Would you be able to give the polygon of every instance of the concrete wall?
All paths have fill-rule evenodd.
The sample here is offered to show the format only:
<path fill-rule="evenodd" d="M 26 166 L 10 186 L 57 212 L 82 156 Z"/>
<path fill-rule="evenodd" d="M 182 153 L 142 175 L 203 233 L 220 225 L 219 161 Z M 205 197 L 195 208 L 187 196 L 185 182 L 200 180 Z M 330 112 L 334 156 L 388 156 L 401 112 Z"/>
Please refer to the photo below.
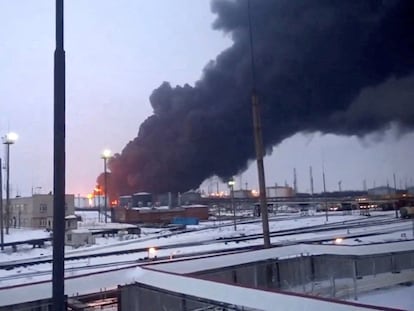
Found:
<path fill-rule="evenodd" d="M 92 234 L 91 232 L 83 232 L 75 230 L 71 230 L 65 233 L 65 245 L 74 246 L 72 247 L 77 247 L 85 245 L 91 245 L 95 243 L 95 238 Z"/>
<path fill-rule="evenodd" d="M 225 304 L 221 304 L 218 302 L 212 302 L 204 301 L 199 298 L 163 290 L 159 288 L 153 288 L 149 286 L 137 283 L 135 284 L 118 287 L 119 294 L 118 298 L 119 300 L 118 311 L 128 311 L 132 310 L 137 311 L 160 310 L 177 311 L 200 310 L 219 310 L 214 308 Z M 220 309 L 229 311 L 242 310 L 235 307 L 226 306 L 226 308 Z"/>
<path fill-rule="evenodd" d="M 331 283 L 340 280 L 341 284 L 351 288 L 355 286 L 354 280 L 366 277 L 374 277 L 380 274 L 385 274 L 390 275 L 414 268 L 414 249 L 413 251 L 363 256 L 322 255 L 308 256 L 300 256 L 284 259 L 277 259 L 262 261 L 195 273 L 195 275 L 201 275 L 209 279 L 251 287 L 286 290 L 303 293 L 311 293 L 319 291 L 318 294 L 328 296 L 335 296 L 335 290 L 324 292 L 321 288 L 320 284 L 327 288 L 331 287 Z"/>

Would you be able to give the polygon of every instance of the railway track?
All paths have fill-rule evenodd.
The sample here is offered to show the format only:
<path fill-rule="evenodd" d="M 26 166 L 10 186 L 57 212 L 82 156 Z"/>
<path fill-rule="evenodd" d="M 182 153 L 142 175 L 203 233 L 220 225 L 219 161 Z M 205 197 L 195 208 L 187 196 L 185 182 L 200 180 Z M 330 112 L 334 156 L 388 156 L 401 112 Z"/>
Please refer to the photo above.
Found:
<path fill-rule="evenodd" d="M 389 219 L 383 219 L 359 220 L 343 221 L 338 223 L 318 225 L 302 228 L 280 230 L 271 232 L 271 237 L 289 236 L 298 234 L 315 233 L 328 232 L 333 230 L 352 229 L 364 227 L 392 224 L 399 224 L 404 222 L 404 220 Z M 195 241 L 156 246 L 157 250 L 163 250 L 189 247 L 222 243 L 236 243 L 245 242 L 262 238 L 264 234 L 251 234 L 234 237 L 226 238 L 211 239 L 200 241 Z M 125 250 L 121 250 L 82 255 L 72 255 L 65 258 L 65 262 L 76 261 L 101 257 L 124 255 L 138 253 L 148 254 L 148 247 L 141 247 L 139 248 L 133 248 Z M 35 265 L 51 263 L 53 259 L 49 256 L 49 258 L 33 260 L 25 260 L 6 262 L 0 263 L 0 269 L 9 270 L 20 267 L 26 267 Z M 312 242 L 325 242 L 333 238 L 316 237 L 312 239 L 298 240 L 289 244 L 297 243 Z M 351 238 L 375 235 L 379 233 L 360 233 L 350 236 Z M 253 246 L 246 246 L 234 248 L 241 251 L 250 249 Z M 287 241 L 283 244 L 277 243 L 271 243 L 275 246 L 287 245 Z M 136 260 L 146 260 L 145 256 Z M 154 240 L 158 238 L 151 238 L 150 240 Z M 390 228 L 391 232 L 394 230 Z"/>
<path fill-rule="evenodd" d="M 171 256 L 161 256 L 151 259 L 147 258 L 143 259 L 125 260 L 99 264 L 90 264 L 82 266 L 64 268 L 66 277 L 74 276 L 74 273 L 85 271 L 85 274 L 105 272 L 116 269 L 122 270 L 121 269 L 137 267 L 151 263 L 168 261 Z M 189 257 L 200 258 L 214 257 L 218 255 L 239 253 L 248 251 L 262 249 L 261 245 L 251 245 L 247 246 L 239 246 L 229 249 L 217 250 L 213 252 L 207 251 L 194 252 L 190 254 L 178 254 L 173 257 L 176 259 L 184 259 Z M 14 274 L 0 278 L 0 282 L 38 277 L 44 276 L 48 276 L 46 280 L 50 280 L 52 271 L 53 270 L 49 269 L 48 270 L 34 271 Z M 321 243 L 327 241 L 332 241 L 332 237 L 317 237 L 313 238 L 293 241 L 283 241 L 275 243 L 272 243 L 272 247 L 279 247 L 307 243 Z M 364 237 L 377 235 L 377 232 L 368 232 L 366 233 L 360 233 L 348 236 L 347 238 Z M 380 243 L 373 243 L 376 244 L 381 244 L 392 243 L 390 242 L 384 242 Z M 83 274 L 77 274 L 77 278 Z"/>
<path fill-rule="evenodd" d="M 73 267 L 65 267 L 65 278 L 73 276 L 72 272 L 88 271 L 85 273 L 98 272 L 103 272 L 115 269 L 121 269 L 142 266 L 150 263 L 163 262 L 170 260 L 170 256 L 160 256 L 155 258 L 151 258 L 128 260 L 124 260 L 106 263 L 88 265 Z M 260 246 L 246 246 L 242 247 L 238 247 L 227 249 L 212 251 L 204 251 L 194 252 L 190 254 L 178 254 L 174 255 L 174 259 L 193 257 L 198 258 L 206 258 L 226 254 L 233 254 L 247 251 L 260 249 Z M 19 273 L 2 277 L 0 279 L 0 283 L 6 281 L 21 279 L 44 276 L 51 276 L 53 270 L 49 269 L 47 270 L 43 270 Z M 104 269 L 106 268 L 112 268 L 110 269 Z"/>

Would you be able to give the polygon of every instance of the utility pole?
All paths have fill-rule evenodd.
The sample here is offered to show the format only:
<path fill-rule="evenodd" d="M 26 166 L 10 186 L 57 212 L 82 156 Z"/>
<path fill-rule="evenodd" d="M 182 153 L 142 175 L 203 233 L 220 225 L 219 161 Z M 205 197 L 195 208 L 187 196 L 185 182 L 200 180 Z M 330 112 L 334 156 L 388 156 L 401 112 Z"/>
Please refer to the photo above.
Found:
<path fill-rule="evenodd" d="M 342 192 L 342 180 L 338 181 L 338 188 L 339 192 Z"/>
<path fill-rule="evenodd" d="M 325 201 L 325 211 L 326 223 L 328 220 L 328 206 L 326 196 L 326 187 L 325 176 L 324 163 L 323 166 L 323 186 Z"/>
<path fill-rule="evenodd" d="M 54 55 L 54 162 L 53 219 L 53 260 L 52 283 L 52 299 L 54 311 L 62 311 L 66 310 L 66 304 L 64 290 L 64 245 L 65 223 L 65 140 L 65 62 L 64 39 L 64 0 L 56 0 L 56 26 L 55 24 L 56 32 L 56 45 Z"/>
<path fill-rule="evenodd" d="M 235 182 L 233 178 L 232 179 L 228 181 L 228 185 L 230 189 L 230 191 L 231 207 L 233 214 L 233 221 L 234 231 L 237 231 L 236 216 L 236 207 L 234 203 L 234 188 Z"/>
<path fill-rule="evenodd" d="M 268 212 L 266 193 L 265 177 L 263 160 L 264 154 L 263 146 L 262 129 L 260 111 L 259 101 L 256 90 L 255 67 L 254 59 L 252 25 L 251 20 L 250 0 L 248 0 L 248 15 L 249 31 L 251 62 L 252 84 L 252 97 L 251 95 L 252 105 L 253 123 L 256 157 L 258 170 L 259 188 L 260 207 L 262 219 L 264 248 L 268 248 L 271 246 L 270 239 Z"/>
<path fill-rule="evenodd" d="M 393 180 L 395 192 L 395 198 L 397 194 L 396 174 L 394 173 L 393 173 Z M 396 218 L 398 219 L 398 210 L 396 204 L 396 202 L 394 202 L 394 203 L 395 217 Z M 414 237 L 414 234 L 413 235 Z"/>

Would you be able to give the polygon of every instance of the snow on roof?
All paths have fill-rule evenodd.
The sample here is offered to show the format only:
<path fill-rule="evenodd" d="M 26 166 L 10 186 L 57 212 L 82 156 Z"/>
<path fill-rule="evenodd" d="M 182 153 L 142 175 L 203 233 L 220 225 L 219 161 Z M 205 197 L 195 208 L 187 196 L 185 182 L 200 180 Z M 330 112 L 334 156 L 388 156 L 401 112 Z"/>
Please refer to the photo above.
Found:
<path fill-rule="evenodd" d="M 5 243 L 10 242 L 20 241 L 24 241 L 28 239 L 37 239 L 46 238 L 50 237 L 50 233 L 46 231 L 43 229 L 34 229 L 20 228 L 22 229 L 16 228 L 10 228 L 9 234 L 4 235 L 4 241 Z"/>
<path fill-rule="evenodd" d="M 66 218 L 64 219 L 69 219 L 67 220 L 71 219 L 75 219 L 79 218 L 75 215 L 69 215 L 64 217 Z"/>
<path fill-rule="evenodd" d="M 85 294 L 99 292 L 103 289 L 116 289 L 118 284 L 129 284 L 137 282 L 179 293 L 251 308 L 255 310 L 273 311 L 276 305 L 283 305 L 283 310 L 302 310 L 305 305 L 307 310 L 317 310 L 321 311 L 330 310 L 348 311 L 359 310 L 371 310 L 368 306 L 340 302 L 336 303 L 330 301 L 302 295 L 265 291 L 209 281 L 195 278 L 156 271 L 144 268 L 135 267 L 78 277 L 70 277 L 65 280 L 65 294 L 69 296 L 79 293 Z M 0 289 L 0 305 L 10 305 L 30 301 L 51 298 L 52 288 L 52 281 L 48 281 L 27 286 L 18 286 L 6 289 Z"/>
<path fill-rule="evenodd" d="M 156 207 L 135 207 L 131 208 L 134 210 L 141 211 L 169 211 L 167 210 L 176 211 L 181 209 L 179 208 L 171 208 L 168 206 L 160 206 Z"/>
<path fill-rule="evenodd" d="M 208 206 L 207 205 L 197 204 L 194 204 L 190 205 L 184 205 L 181 207 L 186 208 L 208 208 Z"/>
<path fill-rule="evenodd" d="M 152 193 L 144 192 L 137 192 L 139 193 L 134 193 L 134 195 L 149 195 Z"/>
<path fill-rule="evenodd" d="M 317 310 L 321 311 L 334 310 L 341 310 L 345 311 L 352 310 L 373 310 L 368 305 L 345 303 L 341 301 L 335 302 L 331 300 L 292 293 L 268 291 L 215 282 L 207 280 L 190 277 L 167 273 L 163 273 L 149 269 L 143 268 L 144 272 L 138 278 L 138 282 L 163 289 L 169 291 L 215 301 L 223 302 L 231 305 L 240 306 L 254 310 L 273 311 L 277 305 L 283 306 L 283 310 Z"/>
<path fill-rule="evenodd" d="M 90 230 L 86 229 L 73 229 L 69 231 L 74 234 L 89 233 L 91 234 L 92 232 Z"/>
<path fill-rule="evenodd" d="M 138 225 L 134 225 L 125 223 L 98 223 L 91 226 L 85 226 L 84 224 L 83 228 L 89 228 L 89 230 L 98 230 L 109 229 L 107 230 L 113 229 L 117 229 L 136 228 L 137 226 Z"/>
<path fill-rule="evenodd" d="M 78 293 L 92 293 L 101 291 L 104 288 L 109 289 L 114 288 L 115 290 L 118 284 L 123 284 L 135 282 L 141 273 L 141 270 L 136 268 L 130 268 L 130 269 L 110 271 L 111 272 L 93 274 L 86 276 L 73 277 L 65 279 L 65 295 L 72 296 Z M 0 288 L 0 306 L 10 305 L 25 302 L 51 298 L 52 288 L 52 281 L 46 281 L 40 283 L 27 285 L 27 286 L 22 285 L 11 288 Z"/>
<path fill-rule="evenodd" d="M 157 206 L 159 207 L 155 207 L 155 209 L 160 210 L 166 210 L 171 208 L 168 206 Z"/>
<path fill-rule="evenodd" d="M 144 210 L 150 210 L 153 208 L 149 207 L 134 207 L 131 209 L 135 210 L 139 210 L 137 211 Z"/>
<path fill-rule="evenodd" d="M 161 271 L 185 274 L 231 266 L 238 265 L 271 259 L 293 257 L 301 254 L 314 255 L 323 254 L 346 255 L 369 255 L 375 253 L 386 253 L 402 251 L 406 251 L 414 249 L 414 241 L 406 241 L 404 242 L 393 243 L 389 244 L 352 246 L 323 245 L 302 244 L 251 251 L 241 253 L 218 256 L 167 263 L 154 264 L 151 268 Z"/>

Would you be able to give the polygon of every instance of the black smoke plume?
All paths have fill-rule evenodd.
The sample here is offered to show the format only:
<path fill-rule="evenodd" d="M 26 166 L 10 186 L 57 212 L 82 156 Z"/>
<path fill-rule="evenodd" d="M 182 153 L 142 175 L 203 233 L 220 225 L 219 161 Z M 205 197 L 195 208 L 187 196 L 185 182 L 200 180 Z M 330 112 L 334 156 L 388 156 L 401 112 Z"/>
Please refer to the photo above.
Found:
<path fill-rule="evenodd" d="M 251 10 L 258 95 L 261 101 L 264 143 L 268 152 L 284 139 L 297 133 L 317 131 L 342 135 L 362 135 L 385 128 L 391 124 L 397 124 L 400 129 L 410 130 L 414 125 L 414 1 L 373 0 L 355 1 L 332 0 L 251 0 Z M 169 191 L 178 192 L 196 188 L 208 177 L 218 175 L 224 179 L 246 169 L 248 162 L 255 157 L 253 137 L 250 94 L 252 89 L 247 8 L 247 0 L 233 1 L 212 1 L 212 11 L 218 16 L 213 25 L 214 29 L 228 33 L 233 40 L 233 44 L 205 66 L 201 79 L 192 86 L 188 85 L 172 87 L 166 81 L 153 91 L 150 100 L 154 112 L 140 127 L 138 134 L 110 163 L 112 188 L 119 194 L 145 191 L 160 193 Z"/>

